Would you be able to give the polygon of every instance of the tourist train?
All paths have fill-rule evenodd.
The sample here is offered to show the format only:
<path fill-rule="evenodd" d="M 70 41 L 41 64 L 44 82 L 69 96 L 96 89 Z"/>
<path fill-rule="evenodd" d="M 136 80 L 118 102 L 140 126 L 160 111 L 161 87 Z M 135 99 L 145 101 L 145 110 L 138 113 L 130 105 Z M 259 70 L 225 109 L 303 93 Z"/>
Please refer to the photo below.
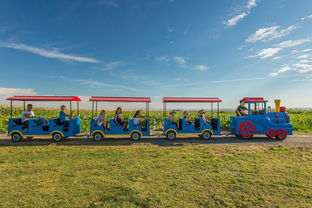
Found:
<path fill-rule="evenodd" d="M 6 99 L 11 102 L 11 117 L 8 123 L 8 136 L 10 136 L 13 142 L 20 142 L 23 138 L 42 137 L 51 137 L 54 141 L 59 142 L 64 138 L 76 136 L 81 133 L 81 119 L 79 116 L 79 102 L 82 100 L 76 96 L 14 96 Z M 106 137 L 114 137 L 116 136 L 129 137 L 133 140 L 138 140 L 142 137 L 150 137 L 150 120 L 149 115 L 151 99 L 148 97 L 97 97 L 94 96 L 89 99 L 92 105 L 89 136 L 95 141 L 99 141 Z M 163 134 L 167 139 L 172 140 L 181 135 L 195 135 L 205 140 L 209 140 L 215 135 L 222 135 L 219 115 L 221 99 L 204 97 L 199 98 L 191 97 L 163 97 Z M 230 124 L 229 130 L 225 134 L 230 134 L 245 139 L 250 139 L 255 135 L 265 135 L 269 138 L 284 139 L 289 135 L 292 135 L 292 126 L 290 122 L 290 118 L 285 107 L 280 106 L 280 100 L 275 100 L 275 110 L 273 113 L 271 108 L 266 106 L 268 101 L 260 97 L 247 97 L 241 100 L 247 105 L 245 114 L 236 109 L 236 115 L 229 118 Z M 17 118 L 13 118 L 13 102 L 20 101 L 24 103 L 24 111 L 26 111 L 26 102 L 55 101 L 69 102 L 71 113 L 73 103 L 77 103 L 77 117 L 72 117 L 61 110 L 59 118 L 47 119 L 43 117 L 35 117 L 30 115 L 26 119 L 22 117 Z M 119 114 L 121 114 L 121 109 L 116 111 L 115 117 L 107 120 L 103 111 L 103 118 L 99 118 L 97 114 L 97 107 L 99 102 L 121 102 L 146 103 L 146 116 L 142 117 L 139 110 L 134 118 L 129 118 L 128 122 L 124 122 Z M 193 121 L 189 120 L 188 111 L 183 117 L 178 118 L 176 123 L 174 117 L 175 111 L 171 111 L 167 115 L 167 105 L 171 103 L 209 103 L 211 107 L 211 117 L 204 116 L 203 110 L 199 111 L 199 116 Z M 146 122 L 140 122 L 141 117 Z M 64 120 L 65 116 L 69 118 Z M 213 111 L 216 107 L 216 112 Z"/>

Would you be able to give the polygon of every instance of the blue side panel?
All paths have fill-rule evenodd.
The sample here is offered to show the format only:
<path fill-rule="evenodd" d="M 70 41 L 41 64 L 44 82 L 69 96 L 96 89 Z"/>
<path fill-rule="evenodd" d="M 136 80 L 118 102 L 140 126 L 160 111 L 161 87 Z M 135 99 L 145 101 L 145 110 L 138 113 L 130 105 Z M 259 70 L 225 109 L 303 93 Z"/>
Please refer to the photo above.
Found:
<path fill-rule="evenodd" d="M 168 118 L 164 118 L 164 134 L 167 130 L 171 129 L 175 129 L 174 130 L 178 131 L 177 126 L 175 124 L 171 123 L 169 123 L 169 119 Z"/>
<path fill-rule="evenodd" d="M 212 130 L 215 135 L 219 135 L 221 134 L 220 127 L 220 119 L 218 118 L 214 118 L 210 121 L 215 123 L 213 128 L 212 123 L 210 123 L 207 122 L 203 119 L 196 119 L 195 123 L 197 124 L 195 125 L 192 123 L 187 122 L 185 118 L 180 118 L 179 123 L 180 127 L 178 128 L 175 124 L 171 123 L 170 123 L 168 118 L 165 118 L 164 121 L 164 133 L 166 133 L 169 129 L 173 129 L 178 133 L 184 134 L 183 133 L 195 134 L 199 134 L 203 132 L 205 130 Z"/>
<path fill-rule="evenodd" d="M 113 119 L 110 119 L 109 126 L 109 130 L 104 130 L 104 127 L 102 126 L 98 126 L 95 122 L 95 118 L 93 118 L 92 120 L 91 118 L 90 129 L 90 134 L 91 136 L 92 132 L 98 130 L 104 133 L 104 135 L 127 135 L 136 130 L 141 132 L 143 136 L 150 136 L 150 123 L 149 119 L 147 119 L 146 124 L 146 126 L 144 130 L 142 130 L 142 127 L 138 125 L 134 125 L 133 123 L 133 119 L 129 119 L 128 128 L 128 130 L 126 131 L 120 126 L 116 125 Z"/>
<path fill-rule="evenodd" d="M 75 136 L 77 134 L 81 132 L 80 123 L 80 118 L 74 118 L 70 120 L 69 121 L 69 125 L 68 127 L 64 127 L 59 121 L 59 119 L 54 119 L 46 120 L 46 119 L 42 117 L 38 117 L 33 119 L 29 119 L 28 126 L 24 126 L 24 128 L 21 122 L 21 118 L 13 118 L 9 120 L 8 127 L 8 133 L 9 133 L 15 130 L 22 132 L 22 134 L 26 136 L 29 135 L 49 135 L 54 131 L 59 131 L 63 133 L 65 137 Z"/>
<path fill-rule="evenodd" d="M 240 125 L 244 122 L 249 122 L 253 124 L 255 128 L 255 132 L 254 134 L 262 135 L 266 135 L 269 129 L 274 129 L 272 130 L 278 131 L 281 129 L 285 129 L 288 133 L 288 135 L 292 135 L 292 126 L 289 122 L 289 118 L 287 119 L 285 115 L 285 113 L 268 113 L 268 116 L 262 114 L 258 115 L 240 116 L 241 117 L 235 116 L 231 116 L 230 119 L 230 132 L 236 135 L 240 135 L 239 129 Z"/>

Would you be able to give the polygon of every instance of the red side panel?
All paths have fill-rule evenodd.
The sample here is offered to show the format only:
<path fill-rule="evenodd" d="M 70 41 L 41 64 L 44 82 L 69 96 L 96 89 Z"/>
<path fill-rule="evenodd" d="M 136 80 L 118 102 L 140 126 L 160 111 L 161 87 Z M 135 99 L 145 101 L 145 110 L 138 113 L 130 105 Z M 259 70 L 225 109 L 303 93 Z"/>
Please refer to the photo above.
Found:
<path fill-rule="evenodd" d="M 218 98 L 202 98 L 186 97 L 164 97 L 163 100 L 163 102 L 222 102 L 222 100 Z"/>
<path fill-rule="evenodd" d="M 96 97 L 94 96 L 90 98 L 89 101 L 93 101 L 106 102 L 144 102 L 148 103 L 152 101 L 151 100 L 149 97 Z"/>
<path fill-rule="evenodd" d="M 246 102 L 267 102 L 269 101 L 265 100 L 261 97 L 245 97 L 244 100 Z"/>
<path fill-rule="evenodd" d="M 20 101 L 81 101 L 81 99 L 79 97 L 75 96 L 15 96 L 7 98 L 7 100 Z"/>

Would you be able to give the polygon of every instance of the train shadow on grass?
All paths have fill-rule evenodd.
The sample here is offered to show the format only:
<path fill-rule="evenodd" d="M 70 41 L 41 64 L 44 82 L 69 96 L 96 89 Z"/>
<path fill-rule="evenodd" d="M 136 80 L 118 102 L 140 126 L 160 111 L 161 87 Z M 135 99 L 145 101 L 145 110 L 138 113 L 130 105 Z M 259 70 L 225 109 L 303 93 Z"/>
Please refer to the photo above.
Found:
<path fill-rule="evenodd" d="M 101 141 L 93 141 L 92 138 L 88 138 L 86 136 L 82 137 L 76 137 L 63 139 L 61 142 L 54 142 L 49 138 L 41 139 L 43 138 L 24 139 L 21 141 L 16 143 L 11 141 L 10 137 L 6 137 L 0 140 L 0 147 L 7 146 L 46 146 L 50 145 L 65 146 L 117 146 L 146 145 L 153 145 L 163 147 L 169 147 L 191 145 L 201 145 L 224 144 L 234 145 L 237 144 L 245 145 L 262 144 L 271 144 L 278 143 L 281 142 L 273 139 L 269 139 L 265 137 L 255 137 L 250 140 L 245 140 L 231 136 L 221 136 L 215 137 L 209 140 L 204 140 L 198 137 L 186 138 L 187 137 L 178 138 L 172 141 L 167 140 L 165 137 L 152 137 L 142 138 L 138 141 L 133 141 L 128 138 L 121 138 L 123 137 L 116 138 L 105 138 Z"/>

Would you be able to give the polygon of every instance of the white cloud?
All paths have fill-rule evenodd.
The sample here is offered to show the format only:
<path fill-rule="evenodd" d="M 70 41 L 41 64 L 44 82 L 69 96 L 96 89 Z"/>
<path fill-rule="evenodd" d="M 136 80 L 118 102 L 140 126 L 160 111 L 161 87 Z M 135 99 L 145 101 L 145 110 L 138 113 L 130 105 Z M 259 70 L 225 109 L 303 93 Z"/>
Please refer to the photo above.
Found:
<path fill-rule="evenodd" d="M 312 41 L 311 40 L 311 38 L 304 38 L 306 39 L 291 40 L 285 41 L 278 44 L 277 46 L 284 48 L 286 48 L 295 46 L 308 42 Z"/>
<path fill-rule="evenodd" d="M 279 30 L 280 26 L 274 26 L 265 28 L 261 28 L 257 30 L 254 34 L 250 35 L 246 40 L 246 42 L 268 41 L 274 39 L 283 37 L 289 34 L 291 31 L 296 29 L 297 28 L 293 25 L 281 30 Z"/>
<path fill-rule="evenodd" d="M 57 50 L 48 50 L 41 48 L 30 46 L 25 44 L 8 42 L 1 42 L 0 40 L 0 47 L 7 48 L 15 49 L 29 52 L 45 57 L 50 58 L 54 58 L 62 60 L 73 61 L 84 62 L 95 63 L 99 63 L 100 61 L 96 59 L 92 58 L 85 57 L 72 55 L 62 53 Z"/>
<path fill-rule="evenodd" d="M 249 56 L 246 58 L 256 58 L 258 57 L 262 59 L 268 58 L 273 56 L 282 50 L 286 48 L 287 48 L 299 45 L 304 43 L 309 42 L 312 40 L 311 38 L 304 38 L 306 39 L 291 40 L 285 41 L 280 43 L 274 46 L 278 46 L 274 48 L 269 48 L 263 49 L 259 51 L 254 55 Z M 298 51 L 292 52 L 296 53 Z"/>
<path fill-rule="evenodd" d="M 246 6 L 249 10 L 253 7 L 255 7 L 257 4 L 257 0 L 249 0 Z"/>
<path fill-rule="evenodd" d="M 299 59 L 304 59 L 309 58 L 310 55 L 308 54 L 304 54 L 297 57 Z"/>
<path fill-rule="evenodd" d="M 312 49 L 306 49 L 302 50 L 302 52 L 308 52 L 312 51 Z"/>
<path fill-rule="evenodd" d="M 311 72 L 312 70 L 312 64 L 304 63 L 296 63 L 298 64 L 293 64 L 294 67 L 296 67 L 299 73 L 304 73 Z"/>
<path fill-rule="evenodd" d="M 307 59 L 306 59 L 299 60 L 299 63 L 312 63 L 312 60 Z"/>
<path fill-rule="evenodd" d="M 102 4 L 113 7 L 118 7 L 119 5 L 117 0 L 99 0 L 99 3 Z"/>
<path fill-rule="evenodd" d="M 201 71 L 205 71 L 209 69 L 210 68 L 206 65 L 196 65 L 193 67 L 197 70 Z"/>
<path fill-rule="evenodd" d="M 229 26 L 233 26 L 237 25 L 238 22 L 244 18 L 249 14 L 250 14 L 251 9 L 257 5 L 257 0 L 248 0 L 247 4 L 245 5 L 246 11 L 244 11 L 237 15 L 223 22 L 225 25 Z M 244 10 L 244 8 L 241 9 Z"/>
<path fill-rule="evenodd" d="M 157 57 L 156 56 L 155 61 L 160 62 L 169 62 L 170 60 L 168 57 L 164 56 L 159 56 L 161 57 Z"/>
<path fill-rule="evenodd" d="M 233 17 L 234 18 L 229 19 L 223 23 L 226 24 L 228 26 L 233 26 L 237 25 L 238 22 L 242 19 L 247 16 L 247 13 L 244 12 L 238 15 Z"/>
<path fill-rule="evenodd" d="M 0 100 L 3 100 L 7 98 L 12 96 L 25 95 L 34 95 L 38 94 L 32 89 L 18 88 L 10 88 L 0 87 Z"/>
<path fill-rule="evenodd" d="M 115 61 L 111 62 L 108 62 L 103 64 L 103 66 L 98 67 L 94 67 L 94 69 L 97 69 L 103 71 L 108 71 L 122 66 L 125 65 L 123 62 L 119 61 Z"/>
<path fill-rule="evenodd" d="M 281 48 L 265 48 L 267 49 L 263 49 L 259 51 L 256 55 L 249 56 L 248 58 L 254 58 L 258 57 L 262 59 L 268 58 L 274 55 L 283 49 Z"/>
<path fill-rule="evenodd" d="M 176 62 L 181 65 L 187 64 L 186 63 L 186 58 L 181 56 L 175 56 L 173 57 Z"/>
<path fill-rule="evenodd" d="M 301 18 L 301 20 L 305 20 L 310 19 L 312 18 L 312 14 Z"/>
<path fill-rule="evenodd" d="M 282 73 L 292 70 L 289 66 L 285 65 L 287 66 L 285 66 L 281 68 L 275 72 L 270 73 L 269 76 L 273 77 L 277 76 Z"/>

